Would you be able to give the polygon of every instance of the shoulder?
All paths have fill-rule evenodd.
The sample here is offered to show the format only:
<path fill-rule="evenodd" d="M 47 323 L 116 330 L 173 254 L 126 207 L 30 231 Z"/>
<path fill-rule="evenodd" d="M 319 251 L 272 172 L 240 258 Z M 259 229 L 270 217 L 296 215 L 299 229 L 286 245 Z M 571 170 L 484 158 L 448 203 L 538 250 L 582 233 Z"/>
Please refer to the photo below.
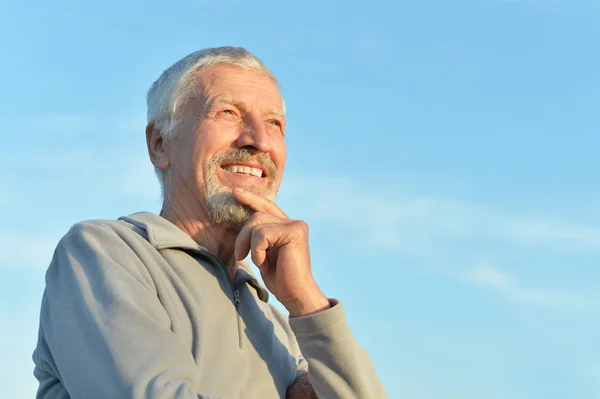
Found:
<path fill-rule="evenodd" d="M 86 247 L 90 250 L 98 250 L 107 249 L 124 246 L 133 247 L 147 241 L 145 235 L 145 231 L 123 220 L 115 220 L 97 219 L 82 221 L 74 224 L 62 238 L 59 243 L 57 248 L 73 248 Z"/>
<path fill-rule="evenodd" d="M 53 278 L 60 278 L 73 274 L 83 274 L 94 277 L 90 281 L 103 281 L 107 276 L 120 275 L 125 273 L 134 277 L 145 285 L 152 286 L 151 279 L 147 270 L 150 263 L 156 263 L 156 251 L 148 242 L 144 236 L 145 232 L 139 228 L 125 221 L 119 220 L 89 220 L 75 223 L 58 243 L 52 260 L 46 274 L 46 282 Z"/>

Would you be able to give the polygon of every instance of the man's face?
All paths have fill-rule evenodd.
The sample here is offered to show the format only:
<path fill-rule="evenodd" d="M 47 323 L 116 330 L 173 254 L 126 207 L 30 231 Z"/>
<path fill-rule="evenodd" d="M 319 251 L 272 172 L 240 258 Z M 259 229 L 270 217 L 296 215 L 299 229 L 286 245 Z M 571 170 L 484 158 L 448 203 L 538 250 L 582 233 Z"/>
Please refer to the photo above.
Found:
<path fill-rule="evenodd" d="M 172 201 L 199 204 L 213 223 L 233 228 L 241 227 L 252 213 L 248 208 L 239 204 L 231 194 L 233 188 L 240 187 L 274 200 L 280 184 L 286 157 L 285 134 L 285 119 L 283 115 L 283 102 L 275 83 L 268 77 L 256 72 L 243 70 L 235 66 L 220 64 L 199 71 L 197 75 L 198 95 L 190 99 L 184 109 L 175 137 L 170 143 L 168 149 L 169 163 L 167 193 Z"/>

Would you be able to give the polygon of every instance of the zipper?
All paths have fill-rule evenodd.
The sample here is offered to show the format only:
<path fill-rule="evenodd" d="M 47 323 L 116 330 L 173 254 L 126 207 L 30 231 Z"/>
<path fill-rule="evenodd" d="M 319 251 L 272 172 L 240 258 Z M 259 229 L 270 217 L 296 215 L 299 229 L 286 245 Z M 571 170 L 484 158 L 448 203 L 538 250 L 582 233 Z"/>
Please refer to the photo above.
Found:
<path fill-rule="evenodd" d="M 211 253 L 207 251 L 201 251 L 204 255 L 209 257 L 215 261 L 220 267 L 224 272 L 229 282 L 232 293 L 235 308 L 236 312 L 236 320 L 238 336 L 238 348 L 243 350 L 243 338 L 242 326 L 240 320 L 240 315 L 239 310 L 241 303 L 240 298 L 240 294 L 239 289 L 235 287 L 228 270 L 218 257 Z"/>
<path fill-rule="evenodd" d="M 234 289 L 233 293 L 234 297 L 234 304 L 236 308 L 236 310 L 239 314 L 240 300 L 240 294 L 239 289 Z"/>
<path fill-rule="evenodd" d="M 232 292 L 238 291 L 234 288 L 234 284 L 229 273 L 229 272 L 225 266 L 218 257 L 217 257 L 213 254 L 205 250 L 201 252 L 202 254 L 209 257 L 215 261 L 220 267 L 224 272 L 230 285 Z M 238 298 L 239 296 L 239 291 L 238 293 Z"/>
<path fill-rule="evenodd" d="M 238 335 L 238 345 L 239 349 L 244 350 L 243 330 L 243 326 L 241 320 L 240 309 L 239 311 L 240 305 L 240 293 L 239 289 L 234 289 L 234 303 L 236 310 L 236 316 Z"/>

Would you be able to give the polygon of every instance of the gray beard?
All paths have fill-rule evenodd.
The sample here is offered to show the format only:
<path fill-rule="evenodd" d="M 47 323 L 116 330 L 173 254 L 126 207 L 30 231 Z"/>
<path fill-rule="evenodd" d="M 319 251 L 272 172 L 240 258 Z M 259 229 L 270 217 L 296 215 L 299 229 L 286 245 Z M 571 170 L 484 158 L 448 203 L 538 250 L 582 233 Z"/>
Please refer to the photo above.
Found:
<path fill-rule="evenodd" d="M 247 222 L 254 212 L 250 207 L 240 204 L 227 189 L 221 185 L 216 175 L 218 167 L 224 159 L 231 161 L 247 161 L 253 158 L 252 154 L 247 151 L 242 149 L 233 155 L 221 155 L 214 158 L 209 161 L 206 168 L 206 198 L 207 216 L 212 223 L 231 229 L 240 230 Z M 240 187 L 260 195 L 264 195 L 271 200 L 275 201 L 276 191 L 273 185 L 278 178 L 277 170 L 270 160 L 265 156 L 262 162 L 268 167 L 271 180 L 267 193 L 263 193 L 254 186 Z"/>
<path fill-rule="evenodd" d="M 254 212 L 250 207 L 240 204 L 229 192 L 220 192 L 208 195 L 206 198 L 207 212 L 207 216 L 212 223 L 225 227 L 229 229 L 240 230 L 247 222 Z"/>

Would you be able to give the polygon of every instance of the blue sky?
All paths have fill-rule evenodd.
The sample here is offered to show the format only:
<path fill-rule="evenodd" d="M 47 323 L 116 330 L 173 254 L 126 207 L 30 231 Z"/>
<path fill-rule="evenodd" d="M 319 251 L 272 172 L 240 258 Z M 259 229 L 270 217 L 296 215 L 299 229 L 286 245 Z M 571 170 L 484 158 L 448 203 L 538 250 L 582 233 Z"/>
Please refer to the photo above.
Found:
<path fill-rule="evenodd" d="M 4 60 L 0 65 L 0 113 L 3 131 L 0 152 L 0 271 L 0 397 L 32 398 L 37 385 L 31 374 L 44 272 L 56 243 L 72 224 L 83 219 L 112 218 L 142 210 L 159 211 L 159 190 L 144 148 L 145 93 L 159 73 L 182 56 L 201 48 L 222 45 L 243 45 L 258 55 L 278 76 L 288 108 L 288 164 L 278 202 L 287 214 L 309 222 L 314 273 L 327 295 L 343 299 L 353 331 L 371 355 L 390 398 L 478 398 L 577 399 L 600 398 L 600 190 L 597 183 L 600 117 L 600 3 L 594 0 L 505 0 L 373 2 L 177 1 L 107 1 L 92 4 L 76 1 L 5 2 L 0 9 L 0 40 Z"/>

